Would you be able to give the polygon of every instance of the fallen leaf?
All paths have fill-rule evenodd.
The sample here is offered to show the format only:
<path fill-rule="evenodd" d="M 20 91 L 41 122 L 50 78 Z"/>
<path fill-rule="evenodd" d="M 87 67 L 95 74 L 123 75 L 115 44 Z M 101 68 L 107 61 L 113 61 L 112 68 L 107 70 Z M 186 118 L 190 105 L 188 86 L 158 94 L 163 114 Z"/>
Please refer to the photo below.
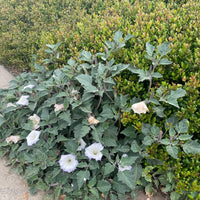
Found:
<path fill-rule="evenodd" d="M 24 194 L 24 196 L 16 198 L 19 200 L 28 200 L 28 192 L 27 192 Z"/>
<path fill-rule="evenodd" d="M 58 200 L 65 200 L 66 195 L 60 195 L 58 198 Z"/>

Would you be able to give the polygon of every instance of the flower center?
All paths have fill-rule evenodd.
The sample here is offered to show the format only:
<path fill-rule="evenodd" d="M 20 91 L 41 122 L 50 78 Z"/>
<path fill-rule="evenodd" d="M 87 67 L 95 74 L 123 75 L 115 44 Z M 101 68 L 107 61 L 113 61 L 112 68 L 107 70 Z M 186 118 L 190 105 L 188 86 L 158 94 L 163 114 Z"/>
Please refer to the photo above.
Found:
<path fill-rule="evenodd" d="M 96 155 L 98 154 L 98 151 L 97 150 L 93 150 L 93 154 Z"/>

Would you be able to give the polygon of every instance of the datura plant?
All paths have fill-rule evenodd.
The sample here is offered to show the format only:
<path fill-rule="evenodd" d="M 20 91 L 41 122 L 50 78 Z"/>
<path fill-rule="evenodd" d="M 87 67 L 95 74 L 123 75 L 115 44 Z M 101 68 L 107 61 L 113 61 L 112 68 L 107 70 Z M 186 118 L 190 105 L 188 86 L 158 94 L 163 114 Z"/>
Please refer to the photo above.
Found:
<path fill-rule="evenodd" d="M 200 153 L 200 146 L 197 141 L 191 140 L 192 136 L 187 134 L 189 123 L 187 119 L 180 120 L 174 115 L 166 119 L 163 106 L 169 104 L 179 108 L 177 99 L 185 95 L 185 91 L 181 88 L 167 91 L 160 87 L 153 93 L 152 84 L 153 79 L 162 77 L 161 73 L 155 72 L 157 66 L 172 64 L 164 56 L 170 51 L 169 44 L 165 43 L 159 46 L 155 52 L 155 47 L 147 43 L 147 58 L 153 61 L 149 71 L 138 69 L 134 66 L 129 64 L 115 64 L 114 53 L 125 46 L 125 42 L 133 36 L 131 34 L 123 38 L 122 32 L 118 31 L 114 34 L 113 41 L 105 41 L 105 53 L 98 53 L 94 55 L 86 51 L 82 51 L 78 62 L 70 59 L 65 66 L 59 69 L 51 70 L 52 66 L 59 57 L 57 50 L 60 44 L 54 45 L 47 45 L 50 59 L 45 59 L 44 67 L 36 63 L 34 64 L 35 73 L 23 73 L 12 81 L 9 89 L 0 90 L 0 148 L 1 156 L 7 155 L 9 164 L 18 168 L 18 172 L 26 178 L 32 193 L 38 190 L 54 190 L 54 200 L 63 195 L 67 200 L 78 199 L 109 199 L 113 200 L 120 199 L 125 199 L 128 192 L 132 197 L 136 197 L 136 190 L 144 183 L 143 176 L 144 160 L 154 164 L 160 160 L 150 159 L 146 150 L 153 142 L 164 146 L 171 157 L 177 158 L 178 152 L 183 150 L 186 154 L 193 153 Z M 125 95 L 120 95 L 114 88 L 116 84 L 114 78 L 124 70 L 128 70 L 135 74 L 139 75 L 139 81 L 149 81 L 149 98 L 138 100 L 139 98 L 130 99 Z M 143 123 L 140 132 L 132 126 L 124 127 L 121 122 L 121 116 L 125 111 L 134 113 L 138 115 L 145 115 L 151 111 L 159 120 L 166 120 L 162 127 L 153 124 Z M 154 104 L 153 110 L 148 108 Z"/>

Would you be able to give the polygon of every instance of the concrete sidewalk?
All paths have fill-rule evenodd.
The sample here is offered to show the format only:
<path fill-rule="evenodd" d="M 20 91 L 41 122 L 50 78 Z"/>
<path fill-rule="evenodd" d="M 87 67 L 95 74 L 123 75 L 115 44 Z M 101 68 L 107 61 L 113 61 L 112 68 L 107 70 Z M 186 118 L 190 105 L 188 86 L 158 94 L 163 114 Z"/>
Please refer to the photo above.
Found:
<path fill-rule="evenodd" d="M 26 182 L 22 177 L 11 171 L 10 167 L 6 166 L 6 162 L 4 159 L 0 159 L 0 200 L 43 200 L 44 196 L 44 192 L 39 192 L 35 195 L 34 196 L 30 195 L 29 190 L 29 188 Z M 9 81 L 11 81 L 14 77 L 6 70 L 4 66 L 0 65 L 0 88 L 4 88 L 4 89 L 9 87 Z"/>
<path fill-rule="evenodd" d="M 10 81 L 14 78 L 13 75 L 12 75 L 6 70 L 4 66 L 0 65 L 0 88 L 4 88 L 4 89 L 9 87 L 9 81 Z"/>

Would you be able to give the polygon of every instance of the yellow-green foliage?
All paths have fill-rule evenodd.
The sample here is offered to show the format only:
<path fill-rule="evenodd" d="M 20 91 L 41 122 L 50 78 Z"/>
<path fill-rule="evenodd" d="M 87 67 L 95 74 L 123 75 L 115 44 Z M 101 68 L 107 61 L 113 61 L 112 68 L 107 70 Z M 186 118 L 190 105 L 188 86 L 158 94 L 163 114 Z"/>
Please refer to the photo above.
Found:
<path fill-rule="evenodd" d="M 163 79 L 159 82 L 154 81 L 154 86 L 158 87 L 161 85 L 172 88 L 176 88 L 181 84 L 188 94 L 178 102 L 181 108 L 178 114 L 180 118 L 187 118 L 190 122 L 189 133 L 194 135 L 194 138 L 200 139 L 200 100 L 199 96 L 200 86 L 200 24 L 200 2 L 196 0 L 150 0 L 108 0 L 104 1 L 100 0 L 64 0 L 51 1 L 42 0 L 38 1 L 34 0 L 25 1 L 11 0 L 0 0 L 0 62 L 6 64 L 16 66 L 23 69 L 31 67 L 31 54 L 38 54 L 38 60 L 42 60 L 45 56 L 44 49 L 46 49 L 46 44 L 54 44 L 61 41 L 59 64 L 63 65 L 70 58 L 76 58 L 80 51 L 83 49 L 91 51 L 95 54 L 100 48 L 103 52 L 104 45 L 103 42 L 109 39 L 119 29 L 125 34 L 133 34 L 134 36 L 127 44 L 125 48 L 119 52 L 115 57 L 117 61 L 124 63 L 131 63 L 140 68 L 148 68 L 149 63 L 145 57 L 145 45 L 147 41 L 156 46 L 166 41 L 172 41 L 171 48 L 172 50 L 168 56 L 170 61 L 174 61 L 172 65 L 159 67 L 159 72 L 163 75 Z M 148 89 L 148 85 L 142 85 L 137 83 L 137 78 L 129 73 L 124 73 L 115 78 L 118 83 L 116 89 L 124 94 L 129 94 L 130 98 L 135 97 L 139 97 L 144 99 Z M 122 121 L 125 125 L 129 124 L 134 125 L 137 129 L 141 128 L 142 120 L 153 123 L 156 120 L 149 115 L 144 119 L 131 113 L 123 113 Z M 178 183 L 177 187 L 179 191 L 188 190 L 183 174 L 178 178 L 178 169 L 176 172 Z M 173 111 L 170 106 L 165 114 L 168 115 Z M 191 156 L 188 156 L 192 163 L 195 159 Z M 196 182 L 200 185 L 199 180 L 193 177 Z M 165 161 L 165 165 L 170 165 L 170 162 Z M 192 174 L 195 168 L 191 168 Z"/>

